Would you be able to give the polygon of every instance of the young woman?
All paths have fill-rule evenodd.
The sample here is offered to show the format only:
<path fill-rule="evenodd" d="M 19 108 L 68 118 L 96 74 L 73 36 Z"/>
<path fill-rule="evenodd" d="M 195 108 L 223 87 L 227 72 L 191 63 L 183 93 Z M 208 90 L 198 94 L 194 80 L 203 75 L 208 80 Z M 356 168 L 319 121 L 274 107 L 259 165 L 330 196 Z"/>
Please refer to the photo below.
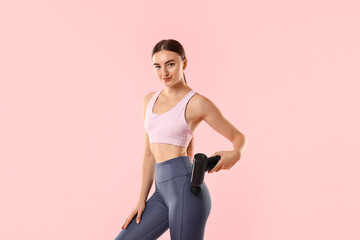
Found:
<path fill-rule="evenodd" d="M 201 187 L 201 191 L 197 196 L 190 192 L 192 164 L 191 160 L 193 153 L 193 134 L 195 129 L 203 120 L 211 127 L 233 143 L 234 151 L 217 151 L 211 156 L 220 155 L 221 159 L 218 163 L 209 173 L 223 169 L 229 169 L 239 160 L 245 145 L 245 136 L 228 121 L 224 117 L 214 103 L 204 96 L 196 92 L 187 85 L 184 73 L 187 63 L 187 59 L 182 45 L 177 40 L 169 39 L 158 42 L 153 49 L 152 56 L 155 73 L 165 88 L 148 94 L 143 98 L 143 110 L 145 134 L 145 151 L 143 159 L 142 178 L 142 185 L 138 201 L 123 225 L 121 231 L 114 240 L 153 240 L 161 236 L 170 227 L 170 235 L 172 240 L 203 240 L 205 227 L 211 208 L 211 201 L 209 191 L 204 181 Z M 155 174 L 155 193 L 146 201 L 149 192 L 153 183 Z"/>

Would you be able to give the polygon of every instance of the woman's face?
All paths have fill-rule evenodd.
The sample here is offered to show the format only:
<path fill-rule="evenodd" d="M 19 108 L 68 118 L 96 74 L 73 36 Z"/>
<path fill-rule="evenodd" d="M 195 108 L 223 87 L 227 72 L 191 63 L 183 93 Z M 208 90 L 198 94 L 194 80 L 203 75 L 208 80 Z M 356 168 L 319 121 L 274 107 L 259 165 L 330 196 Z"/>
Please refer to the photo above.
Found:
<path fill-rule="evenodd" d="M 161 50 L 153 55 L 153 64 L 155 72 L 155 73 L 163 84 L 167 86 L 170 86 L 183 79 L 183 71 L 186 67 L 186 63 L 187 59 L 183 62 L 180 56 L 175 52 L 170 51 L 166 50 Z"/>

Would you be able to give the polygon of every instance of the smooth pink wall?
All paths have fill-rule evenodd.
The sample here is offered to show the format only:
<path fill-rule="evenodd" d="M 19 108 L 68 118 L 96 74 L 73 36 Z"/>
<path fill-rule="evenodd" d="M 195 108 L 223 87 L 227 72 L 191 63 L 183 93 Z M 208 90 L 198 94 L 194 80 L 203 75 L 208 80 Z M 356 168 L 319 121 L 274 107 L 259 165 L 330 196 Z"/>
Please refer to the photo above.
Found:
<path fill-rule="evenodd" d="M 231 169 L 204 176 L 212 198 L 212 208 L 206 228 L 205 239 L 278 240 L 360 239 L 360 192 L 358 171 L 360 167 L 359 126 L 360 6 L 356 1 L 85 1 L 0 1 L 0 16 L 0 239 L 51 239 L 55 240 L 70 239 L 99 240 L 115 238 L 138 197 L 141 181 L 141 164 L 144 146 L 142 99 L 145 94 L 163 88 L 153 71 L 151 53 L 153 46 L 162 39 L 172 38 L 182 42 L 187 54 L 188 66 L 185 72 L 190 87 L 212 100 L 220 109 L 227 119 L 246 135 L 248 143 L 241 160 Z M 232 150 L 232 144 L 204 122 L 195 130 L 195 151 L 211 155 L 217 151 Z M 169 230 L 159 239 L 170 239 Z"/>

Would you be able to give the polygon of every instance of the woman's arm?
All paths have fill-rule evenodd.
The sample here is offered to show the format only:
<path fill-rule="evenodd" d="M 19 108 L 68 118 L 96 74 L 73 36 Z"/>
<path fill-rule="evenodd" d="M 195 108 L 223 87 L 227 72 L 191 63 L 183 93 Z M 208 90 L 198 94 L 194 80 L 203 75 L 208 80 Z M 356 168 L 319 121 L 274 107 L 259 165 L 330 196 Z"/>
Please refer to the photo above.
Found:
<path fill-rule="evenodd" d="M 208 173 L 210 173 L 219 171 L 221 169 L 230 169 L 234 164 L 240 160 L 241 155 L 244 150 L 246 144 L 246 140 L 244 134 L 239 131 L 236 127 L 225 118 L 217 106 L 209 99 L 204 96 L 200 97 L 202 98 L 198 98 L 198 103 L 194 106 L 197 106 L 197 111 L 199 111 L 201 115 L 203 120 L 212 128 L 233 143 L 233 151 L 218 151 L 211 156 L 220 155 L 221 158 L 217 165 Z"/>
<path fill-rule="evenodd" d="M 139 197 L 139 201 L 146 202 L 148 195 L 154 180 L 155 166 L 155 159 L 151 151 L 150 146 L 148 134 L 147 134 L 145 130 L 145 146 L 143 159 L 142 166 L 142 183 L 140 192 Z M 149 101 L 154 93 L 154 92 L 148 94 L 144 97 L 142 105 L 142 109 L 144 121 L 145 121 L 146 109 Z"/>
<path fill-rule="evenodd" d="M 155 163 L 155 159 L 152 153 L 151 152 L 149 145 L 149 139 L 147 134 L 145 131 L 145 153 L 143 158 L 142 169 L 142 183 L 139 197 L 139 201 L 146 202 L 148 195 L 154 180 Z"/>

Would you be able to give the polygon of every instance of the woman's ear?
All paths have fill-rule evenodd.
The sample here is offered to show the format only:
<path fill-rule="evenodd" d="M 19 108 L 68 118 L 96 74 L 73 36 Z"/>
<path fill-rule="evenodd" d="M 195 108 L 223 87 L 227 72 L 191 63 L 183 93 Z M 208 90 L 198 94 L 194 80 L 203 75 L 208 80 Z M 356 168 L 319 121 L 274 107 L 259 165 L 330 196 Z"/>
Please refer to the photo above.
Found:
<path fill-rule="evenodd" d="M 185 70 L 187 66 L 187 58 L 185 56 L 185 59 L 183 63 L 183 70 Z"/>

